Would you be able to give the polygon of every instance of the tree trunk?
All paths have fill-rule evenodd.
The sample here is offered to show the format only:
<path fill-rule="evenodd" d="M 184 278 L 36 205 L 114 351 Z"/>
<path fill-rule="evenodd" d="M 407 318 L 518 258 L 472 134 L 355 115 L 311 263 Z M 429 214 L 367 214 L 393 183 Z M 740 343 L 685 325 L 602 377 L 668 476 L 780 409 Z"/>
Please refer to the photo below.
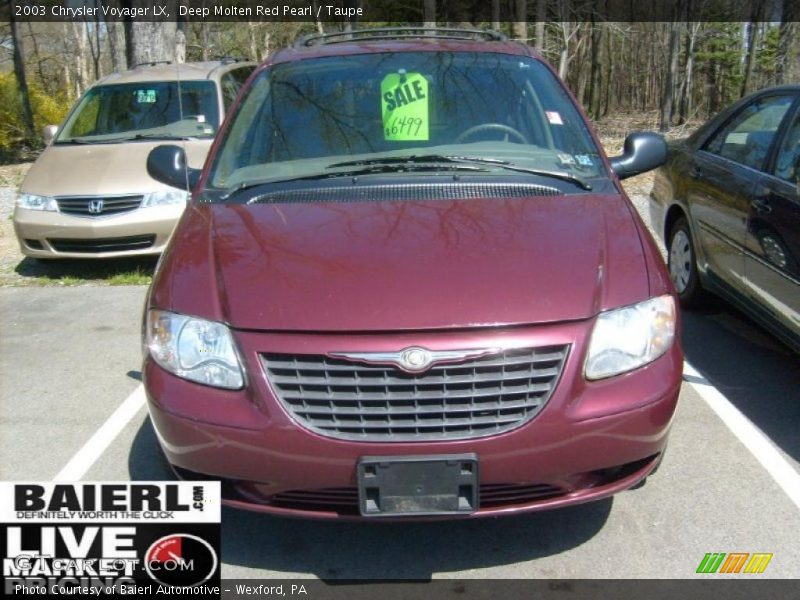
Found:
<path fill-rule="evenodd" d="M 73 62 L 75 70 L 75 77 L 76 95 L 82 94 L 88 83 L 87 46 L 87 42 L 85 32 L 85 23 L 76 21 L 71 21 L 71 31 L 73 43 L 73 54 L 74 58 Z"/>
<path fill-rule="evenodd" d="M 251 60 L 260 62 L 261 58 L 258 48 L 257 39 L 257 24 L 253 22 L 248 22 L 249 54 L 250 61 Z"/>
<path fill-rule="evenodd" d="M 492 29 L 496 31 L 501 31 L 500 12 L 500 0 L 491 0 L 491 11 L 492 25 Z"/>
<path fill-rule="evenodd" d="M 423 23 L 424 27 L 429 28 L 436 28 L 436 0 L 424 0 L 423 7 Z"/>
<path fill-rule="evenodd" d="M 798 64 L 800 58 L 797 51 L 798 39 L 798 21 L 800 21 L 800 7 L 795 0 L 783 0 L 779 33 L 779 43 L 776 70 L 776 76 L 779 84 L 788 83 L 800 79 L 800 68 Z"/>
<path fill-rule="evenodd" d="M 562 32 L 562 40 L 563 44 L 561 50 L 559 58 L 558 73 L 560 78 L 565 81 L 568 73 L 569 59 L 569 44 L 571 36 L 571 28 L 572 24 L 563 20 L 560 24 Z"/>
<path fill-rule="evenodd" d="M 514 0 L 515 20 L 513 24 L 513 37 L 527 44 L 527 0 Z"/>
<path fill-rule="evenodd" d="M 28 141 L 33 142 L 35 135 L 35 128 L 33 118 L 33 112 L 31 107 L 28 87 L 26 77 L 22 45 L 18 32 L 15 18 L 12 9 L 9 13 L 10 17 L 11 34 L 13 45 L 13 61 L 15 74 L 22 113 L 22 119 L 25 129 L 25 133 Z"/>
<path fill-rule="evenodd" d="M 545 27 L 547 15 L 547 0 L 536 0 L 536 15 L 535 38 L 535 48 L 541 55 L 544 51 L 546 38 L 545 40 L 546 31 Z"/>
<path fill-rule="evenodd" d="M 593 16 L 591 39 L 591 62 L 590 85 L 590 111 L 593 118 L 598 119 L 600 112 L 601 86 L 601 63 L 603 32 L 603 28 L 601 24 L 594 21 Z"/>
<path fill-rule="evenodd" d="M 745 25 L 746 29 L 745 39 L 748 47 L 745 50 L 743 76 L 740 92 L 740 96 L 746 95 L 752 75 L 757 37 L 758 23 L 761 11 L 761 0 L 751 0 L 751 21 Z"/>
<path fill-rule="evenodd" d="M 685 46 L 685 51 L 684 76 L 680 87 L 678 107 L 678 122 L 682 124 L 690 117 L 692 106 L 693 67 L 694 63 L 695 43 L 699 28 L 699 23 L 689 23 L 687 27 L 687 34 Z"/>
<path fill-rule="evenodd" d="M 312 0 L 312 11 L 314 16 L 314 20 L 315 26 L 317 33 L 321 35 L 325 33 L 323 26 L 321 21 L 317 18 L 318 10 L 317 6 L 318 6 L 317 0 Z"/>
<path fill-rule="evenodd" d="M 153 22 L 137 21 L 132 28 L 132 57 L 134 65 L 157 62 L 176 62 L 176 47 L 177 25 L 174 21 Z"/>
<path fill-rule="evenodd" d="M 112 72 L 121 72 L 127 68 L 125 45 L 124 27 L 119 23 L 114 21 L 105 22 L 108 34 L 109 49 L 111 58 Z"/>
<path fill-rule="evenodd" d="M 664 84 L 664 89 L 661 101 L 661 110 L 659 131 L 663 132 L 667 131 L 672 124 L 674 92 L 675 84 L 677 79 L 679 51 L 680 31 L 681 24 L 674 20 L 670 25 L 669 49 L 668 53 L 669 61 L 668 73 L 667 71 Z"/>

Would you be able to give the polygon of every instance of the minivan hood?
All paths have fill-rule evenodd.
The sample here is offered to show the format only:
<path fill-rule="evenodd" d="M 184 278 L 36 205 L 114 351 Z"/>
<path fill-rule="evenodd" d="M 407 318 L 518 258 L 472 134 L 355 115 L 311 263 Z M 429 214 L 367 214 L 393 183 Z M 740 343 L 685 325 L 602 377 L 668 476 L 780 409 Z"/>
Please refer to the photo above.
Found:
<path fill-rule="evenodd" d="M 48 146 L 31 167 L 21 187 L 22 192 L 46 196 L 115 195 L 119 194 L 144 193 L 168 188 L 149 177 L 146 170 L 146 162 L 149 152 L 158 145 L 175 142 L 159 141 L 139 141 L 110 144 L 60 144 Z M 184 146 L 191 167 L 202 168 L 212 140 L 177 141 Z"/>
<path fill-rule="evenodd" d="M 482 199 L 453 201 L 244 205 L 195 204 L 186 213 L 154 284 L 151 306 L 227 322 L 239 329 L 301 331 L 362 331 L 440 329 L 539 323 L 586 319 L 605 309 L 635 303 L 648 297 L 647 267 L 638 231 L 628 203 L 619 196 L 585 194 L 517 199 Z"/>

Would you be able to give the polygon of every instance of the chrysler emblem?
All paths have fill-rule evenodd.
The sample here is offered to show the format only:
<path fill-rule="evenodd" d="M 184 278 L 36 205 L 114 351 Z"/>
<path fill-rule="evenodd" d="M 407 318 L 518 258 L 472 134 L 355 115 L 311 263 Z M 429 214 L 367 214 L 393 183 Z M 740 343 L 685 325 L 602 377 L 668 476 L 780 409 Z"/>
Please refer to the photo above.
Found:
<path fill-rule="evenodd" d="M 425 370 L 432 363 L 432 356 L 430 351 L 424 348 L 418 347 L 412 347 L 404 350 L 400 353 L 399 359 L 399 363 L 401 367 L 408 371 L 418 371 Z"/>
<path fill-rule="evenodd" d="M 393 365 L 407 372 L 416 374 L 425 371 L 435 364 L 444 363 L 457 363 L 501 352 L 501 348 L 484 348 L 478 349 L 433 351 L 422 347 L 412 346 L 396 352 L 330 352 L 329 357 L 365 363 L 372 365 Z"/>
<path fill-rule="evenodd" d="M 91 200 L 89 203 L 88 208 L 89 213 L 94 214 L 99 214 L 103 211 L 104 203 L 104 199 L 99 199 L 95 200 Z"/>

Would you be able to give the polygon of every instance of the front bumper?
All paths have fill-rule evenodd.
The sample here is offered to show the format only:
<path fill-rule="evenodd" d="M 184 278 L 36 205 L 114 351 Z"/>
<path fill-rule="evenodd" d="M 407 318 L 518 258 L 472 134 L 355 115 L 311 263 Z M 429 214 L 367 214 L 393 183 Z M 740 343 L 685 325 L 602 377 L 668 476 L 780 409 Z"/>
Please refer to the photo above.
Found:
<path fill-rule="evenodd" d="M 157 255 L 163 251 L 177 222 L 185 208 L 185 204 L 170 205 L 141 208 L 117 215 L 93 217 L 74 216 L 57 212 L 33 210 L 16 207 L 13 218 L 14 227 L 23 255 L 39 258 L 107 258 L 142 255 Z"/>
<path fill-rule="evenodd" d="M 603 381 L 587 382 L 582 376 L 588 322 L 485 332 L 376 335 L 341 335 L 234 333 L 250 378 L 244 391 L 228 391 L 205 387 L 172 376 L 146 357 L 143 371 L 151 418 L 164 453 L 179 476 L 191 479 L 207 477 L 223 479 L 223 502 L 233 506 L 292 516 L 324 518 L 357 518 L 356 463 L 362 455 L 417 455 L 477 453 L 480 463 L 481 507 L 470 518 L 558 507 L 598 499 L 635 485 L 655 469 L 663 454 L 681 383 L 682 355 L 677 343 L 660 359 L 636 371 Z M 319 354 L 337 350 L 360 351 L 397 349 L 417 344 L 433 349 L 550 346 L 564 343 L 573 344 L 560 380 L 547 405 L 537 416 L 512 431 L 482 438 L 423 442 L 366 442 L 335 439 L 314 433 L 297 424 L 276 400 L 259 361 L 260 352 Z"/>

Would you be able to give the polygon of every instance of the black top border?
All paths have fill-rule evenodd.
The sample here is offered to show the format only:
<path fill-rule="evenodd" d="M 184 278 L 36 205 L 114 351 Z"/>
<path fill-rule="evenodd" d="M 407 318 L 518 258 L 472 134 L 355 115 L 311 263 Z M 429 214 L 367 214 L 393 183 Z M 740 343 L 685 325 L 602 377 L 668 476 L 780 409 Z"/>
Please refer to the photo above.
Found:
<path fill-rule="evenodd" d="M 1 0 L 0 19 L 8 21 L 12 18 L 20 22 L 118 21 L 251 22 L 317 22 L 330 25 L 352 23 L 360 27 L 365 25 L 408 23 L 422 24 L 430 15 L 424 13 L 424 0 L 259 0 Z M 538 21 L 559 22 L 792 22 L 800 21 L 800 3 L 796 0 L 543 0 L 528 0 L 524 21 L 531 23 Z M 494 3 L 487 0 L 435 0 L 435 14 L 433 19 L 438 26 L 454 25 L 490 26 L 524 20 L 515 12 L 516 3 L 503 0 Z"/>

